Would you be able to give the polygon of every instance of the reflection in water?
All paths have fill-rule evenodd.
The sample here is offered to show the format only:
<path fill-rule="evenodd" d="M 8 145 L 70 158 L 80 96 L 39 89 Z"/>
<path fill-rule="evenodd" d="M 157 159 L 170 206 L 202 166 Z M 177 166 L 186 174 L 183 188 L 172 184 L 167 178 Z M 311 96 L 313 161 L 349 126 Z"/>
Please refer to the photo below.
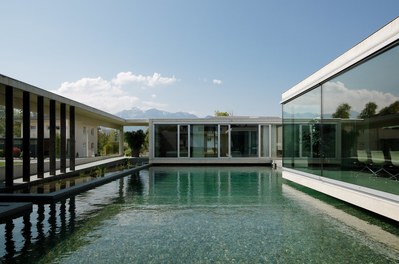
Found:
<path fill-rule="evenodd" d="M 4 225 L 4 237 L 0 238 L 0 242 L 4 240 L 2 251 L 0 251 L 0 263 L 7 262 L 33 262 L 39 260 L 55 247 L 59 243 L 75 232 L 77 227 L 82 227 L 87 221 L 87 216 L 96 215 L 102 211 L 106 211 L 106 204 L 111 203 L 124 204 L 126 196 L 137 197 L 141 195 L 143 191 L 143 184 L 138 172 L 128 177 L 122 178 L 118 180 L 118 191 L 114 194 L 103 193 L 98 197 L 97 195 L 90 200 L 90 197 L 86 197 L 90 191 L 77 196 L 80 200 L 78 209 L 76 203 L 76 196 L 71 197 L 58 203 L 34 205 L 32 213 L 21 217 L 22 222 L 17 219 L 7 221 Z M 37 188 L 38 193 L 47 192 L 42 188 Z M 21 237 L 21 241 L 15 242 L 20 231 Z M 54 189 L 55 184 L 50 184 L 50 189 Z M 96 204 L 104 204 L 104 207 L 100 207 Z M 72 181 L 69 185 L 75 185 Z M 85 200 L 84 204 L 80 201 Z M 16 228 L 15 223 L 19 224 Z M 98 201 L 102 199 L 103 197 L 104 201 Z"/>
<path fill-rule="evenodd" d="M 13 239 L 13 233 L 14 225 L 13 220 L 10 220 L 6 222 L 5 227 L 5 243 L 6 253 L 4 258 L 7 260 L 11 259 L 14 256 L 15 252 L 15 243 Z"/>
<path fill-rule="evenodd" d="M 44 242 L 45 237 L 44 232 L 44 226 L 43 222 L 45 218 L 44 212 L 45 212 L 43 204 L 39 204 L 38 206 L 37 204 L 37 223 L 36 227 L 37 229 L 37 238 L 36 238 L 38 250 L 40 251 L 43 250 L 44 246 L 43 244 Z"/>
<path fill-rule="evenodd" d="M 4 253 L 2 257 L 0 257 L 0 262 L 15 262 L 28 263 L 41 258 L 44 253 L 47 252 L 69 232 L 72 233 L 75 226 L 75 216 L 76 212 L 75 203 L 75 197 L 69 199 L 68 208 L 67 207 L 67 201 L 61 201 L 58 206 L 55 204 L 46 205 L 42 204 L 34 205 L 35 210 L 36 212 L 22 216 L 22 220 L 21 235 L 23 239 L 20 245 L 15 242 L 15 238 L 18 234 L 19 230 L 15 226 L 14 222 L 18 222 L 18 219 L 10 220 L 5 223 L 4 248 Z M 36 219 L 32 218 L 35 215 L 37 215 Z M 38 234 L 34 237 L 33 237 L 34 233 Z M 70 218 L 66 218 L 68 214 Z M 37 222 L 34 226 L 33 222 Z"/>
<path fill-rule="evenodd" d="M 55 222 L 57 221 L 56 216 L 56 207 L 55 203 L 51 203 L 53 204 L 50 204 L 50 211 L 48 220 L 49 228 L 50 226 L 49 232 L 49 236 L 50 240 L 54 240 L 54 238 L 56 234 L 57 223 Z"/>
<path fill-rule="evenodd" d="M 23 253 L 27 252 L 31 243 L 32 234 L 31 230 L 32 226 L 30 219 L 30 214 L 29 216 L 28 214 L 23 216 L 23 222 L 22 235 L 25 241 L 23 247 L 21 251 Z"/>
<path fill-rule="evenodd" d="M 151 257 L 159 251 L 172 256 L 187 257 L 187 260 L 203 260 L 203 256 L 213 255 L 216 260 L 225 253 L 226 261 L 237 256 L 236 262 L 245 262 L 243 256 L 234 254 L 248 253 L 251 249 L 256 255 L 260 252 L 273 257 L 270 262 L 283 262 L 291 257 L 306 256 L 313 252 L 303 253 L 305 248 L 326 255 L 318 246 L 335 247 L 334 240 L 328 243 L 318 234 L 322 234 L 338 237 L 341 242 L 343 235 L 328 224 L 325 220 L 317 222 L 319 211 L 313 214 L 304 213 L 297 204 L 296 194 L 287 198 L 287 188 L 283 189 L 279 172 L 263 168 L 191 168 L 154 167 L 115 181 L 57 203 L 35 205 L 31 214 L 8 222 L 3 226 L 4 232 L 0 262 L 16 262 L 23 263 L 42 262 L 46 263 L 95 261 L 100 255 L 103 262 L 116 262 L 119 255 L 129 254 L 130 259 L 136 259 L 154 261 Z M 263 259 L 252 258 L 253 262 L 268 262 Z M 356 241 L 343 241 L 347 243 L 360 244 Z M 304 257 L 298 260 L 309 260 Z M 309 247 L 306 243 L 315 245 Z"/>
<path fill-rule="evenodd" d="M 128 184 L 128 193 L 130 193 L 130 195 L 138 195 L 138 196 L 142 195 L 143 191 L 143 185 L 142 181 L 138 172 L 135 173 L 129 177 Z"/>

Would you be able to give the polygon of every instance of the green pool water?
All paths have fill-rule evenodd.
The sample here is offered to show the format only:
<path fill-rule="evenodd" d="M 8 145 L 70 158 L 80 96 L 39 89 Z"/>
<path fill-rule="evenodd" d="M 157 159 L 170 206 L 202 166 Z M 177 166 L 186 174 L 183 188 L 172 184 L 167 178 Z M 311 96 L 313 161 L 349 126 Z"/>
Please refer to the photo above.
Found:
<path fill-rule="evenodd" d="M 282 179 L 280 172 L 262 167 L 152 167 L 138 173 L 112 182 L 56 204 L 35 206 L 31 215 L 0 226 L 4 235 L 1 239 L 3 262 L 74 263 L 399 263 L 399 229 L 395 223 L 364 211 L 332 198 L 296 185 Z"/>

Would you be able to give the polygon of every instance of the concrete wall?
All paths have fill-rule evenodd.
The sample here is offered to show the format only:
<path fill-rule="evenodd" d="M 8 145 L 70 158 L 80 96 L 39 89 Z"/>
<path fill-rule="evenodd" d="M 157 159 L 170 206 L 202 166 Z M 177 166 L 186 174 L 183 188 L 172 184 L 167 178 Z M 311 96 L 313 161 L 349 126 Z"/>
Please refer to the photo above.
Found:
<path fill-rule="evenodd" d="M 310 175 L 306 175 L 297 171 L 283 168 L 282 176 L 283 178 L 315 190 L 360 207 L 366 209 L 394 220 L 399 221 L 399 199 L 397 195 L 395 195 L 351 184 L 322 177 L 318 177 Z"/>

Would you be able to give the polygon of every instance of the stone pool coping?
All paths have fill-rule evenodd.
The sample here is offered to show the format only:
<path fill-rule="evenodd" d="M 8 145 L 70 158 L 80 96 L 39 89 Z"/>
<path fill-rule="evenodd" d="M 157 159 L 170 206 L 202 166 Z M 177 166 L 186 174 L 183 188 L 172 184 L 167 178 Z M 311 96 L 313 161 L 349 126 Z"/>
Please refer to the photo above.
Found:
<path fill-rule="evenodd" d="M 4 223 L 11 219 L 19 217 L 23 215 L 28 214 L 32 212 L 32 203 L 28 203 L 24 202 L 26 203 L 0 203 L 0 224 Z"/>

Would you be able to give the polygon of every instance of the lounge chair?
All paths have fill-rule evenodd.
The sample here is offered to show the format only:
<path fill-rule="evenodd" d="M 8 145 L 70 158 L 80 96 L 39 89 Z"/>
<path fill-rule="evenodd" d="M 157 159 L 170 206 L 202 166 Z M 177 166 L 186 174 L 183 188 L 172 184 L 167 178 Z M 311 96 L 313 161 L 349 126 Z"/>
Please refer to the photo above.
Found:
<path fill-rule="evenodd" d="M 383 171 L 384 172 L 390 175 L 391 175 L 384 167 L 384 166 L 386 163 L 385 157 L 384 156 L 383 151 L 370 151 L 372 164 L 371 165 L 378 168 L 377 169 L 376 171 L 373 171 L 373 174 L 377 176 L 379 172 Z"/>
<path fill-rule="evenodd" d="M 390 151 L 391 161 L 392 165 L 396 167 L 399 167 L 399 151 Z M 398 173 L 394 175 L 390 173 L 391 177 L 389 178 L 397 180 L 399 173 Z"/>
<path fill-rule="evenodd" d="M 357 158 L 359 162 L 359 163 L 364 165 L 360 172 L 365 170 L 366 169 L 370 171 L 370 172 L 374 174 L 373 170 L 368 166 L 369 162 L 369 160 L 368 155 L 366 150 L 357 150 Z"/>

